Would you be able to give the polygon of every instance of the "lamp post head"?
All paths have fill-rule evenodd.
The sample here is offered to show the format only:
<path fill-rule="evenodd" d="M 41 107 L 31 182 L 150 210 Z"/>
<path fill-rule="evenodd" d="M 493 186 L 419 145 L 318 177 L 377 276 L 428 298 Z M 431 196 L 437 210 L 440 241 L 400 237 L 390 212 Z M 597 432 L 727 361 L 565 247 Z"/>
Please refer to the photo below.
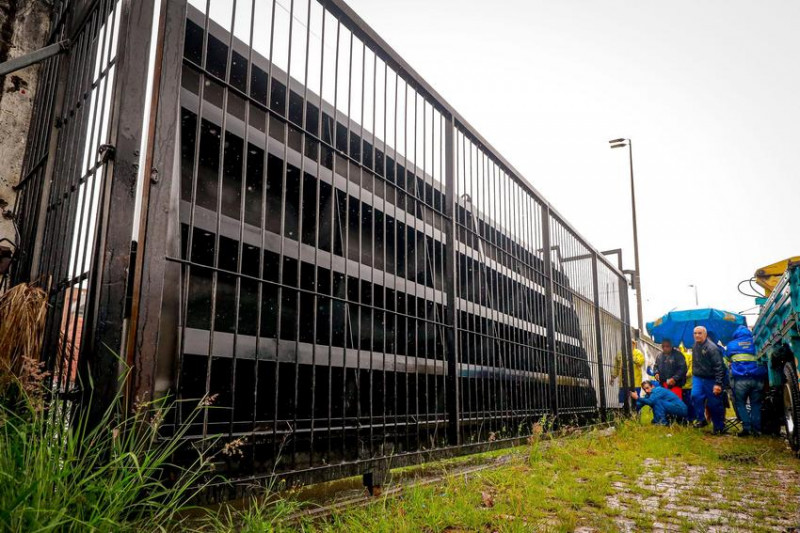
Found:
<path fill-rule="evenodd" d="M 625 147 L 630 145 L 630 139 L 623 138 L 619 138 L 617 139 L 609 140 L 610 148 L 615 149 L 613 148 Z"/>

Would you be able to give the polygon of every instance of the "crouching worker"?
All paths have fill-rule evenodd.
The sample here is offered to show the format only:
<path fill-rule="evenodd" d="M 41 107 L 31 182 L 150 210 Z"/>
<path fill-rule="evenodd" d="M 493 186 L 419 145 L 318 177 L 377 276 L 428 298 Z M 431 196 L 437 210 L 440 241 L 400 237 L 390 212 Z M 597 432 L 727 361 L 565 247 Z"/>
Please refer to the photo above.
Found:
<path fill-rule="evenodd" d="M 670 419 L 683 418 L 687 417 L 687 410 L 686 406 L 680 398 L 670 390 L 645 380 L 641 385 L 641 396 L 635 392 L 631 392 L 631 398 L 637 401 L 637 407 L 640 408 L 645 405 L 650 406 L 653 411 L 653 424 L 670 425 Z"/>

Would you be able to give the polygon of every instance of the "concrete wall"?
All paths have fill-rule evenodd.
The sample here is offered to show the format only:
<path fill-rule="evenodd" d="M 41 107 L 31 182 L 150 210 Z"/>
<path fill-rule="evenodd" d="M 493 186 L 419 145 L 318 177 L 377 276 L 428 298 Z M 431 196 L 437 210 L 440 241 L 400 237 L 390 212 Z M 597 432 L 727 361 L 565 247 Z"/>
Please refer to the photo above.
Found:
<path fill-rule="evenodd" d="M 12 222 L 16 193 L 11 188 L 19 182 L 32 108 L 37 87 L 38 67 L 33 66 L 5 76 L 0 76 L 0 238 L 16 239 Z M 0 62 L 26 54 L 45 45 L 49 24 L 49 2 L 44 0 L 0 0 Z"/>

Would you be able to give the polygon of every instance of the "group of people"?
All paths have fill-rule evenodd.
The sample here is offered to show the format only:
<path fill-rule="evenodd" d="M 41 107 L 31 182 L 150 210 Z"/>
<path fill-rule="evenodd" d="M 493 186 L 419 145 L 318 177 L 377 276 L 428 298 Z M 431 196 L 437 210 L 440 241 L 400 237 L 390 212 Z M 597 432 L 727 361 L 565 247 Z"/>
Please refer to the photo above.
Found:
<path fill-rule="evenodd" d="M 701 428 L 707 425 L 706 412 L 711 420 L 714 434 L 722 434 L 725 430 L 725 405 L 722 394 L 729 387 L 733 389 L 734 406 L 743 428 L 739 436 L 759 435 L 761 431 L 761 411 L 767 368 L 756 356 L 752 334 L 746 326 L 738 326 L 732 339 L 724 349 L 709 338 L 707 329 L 701 326 L 694 329 L 693 334 L 695 342 L 690 352 L 676 348 L 671 340 L 665 338 L 661 344 L 662 351 L 658 356 L 652 369 L 653 380 L 641 380 L 641 388 L 631 392 L 631 398 L 636 400 L 637 410 L 646 405 L 653 409 L 653 424 L 666 424 L 684 421 Z M 643 362 L 643 355 L 634 353 L 634 364 L 638 358 Z"/>

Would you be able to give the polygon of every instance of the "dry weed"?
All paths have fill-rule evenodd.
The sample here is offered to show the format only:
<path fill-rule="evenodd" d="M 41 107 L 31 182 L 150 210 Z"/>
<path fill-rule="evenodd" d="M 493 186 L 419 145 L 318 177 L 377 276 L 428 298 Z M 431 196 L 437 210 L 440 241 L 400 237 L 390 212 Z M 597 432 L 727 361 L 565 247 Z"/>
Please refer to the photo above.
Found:
<path fill-rule="evenodd" d="M 0 297 L 0 397 L 12 383 L 19 383 L 21 390 L 35 397 L 41 394 L 43 382 L 47 375 L 39 362 L 47 310 L 47 291 L 35 284 L 22 283 L 10 289 Z"/>

